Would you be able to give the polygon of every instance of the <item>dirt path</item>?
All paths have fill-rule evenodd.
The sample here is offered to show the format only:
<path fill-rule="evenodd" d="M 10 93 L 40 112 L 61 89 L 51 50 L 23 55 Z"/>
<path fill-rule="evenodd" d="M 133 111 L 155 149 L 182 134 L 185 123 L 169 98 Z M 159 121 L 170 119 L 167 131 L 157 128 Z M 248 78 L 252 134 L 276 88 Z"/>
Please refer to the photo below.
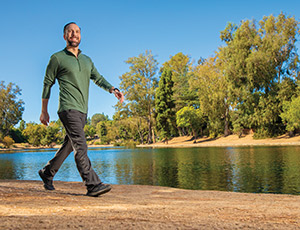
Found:
<path fill-rule="evenodd" d="M 55 182 L 56 190 L 51 192 L 45 191 L 39 181 L 24 181 L 0 180 L 0 229 L 269 229 L 300 229 L 300 196 L 265 194 L 252 194 L 212 191 L 196 191 L 162 187 L 127 185 L 114 185 L 111 192 L 100 197 L 94 198 L 85 196 L 85 189 L 81 182 Z"/>

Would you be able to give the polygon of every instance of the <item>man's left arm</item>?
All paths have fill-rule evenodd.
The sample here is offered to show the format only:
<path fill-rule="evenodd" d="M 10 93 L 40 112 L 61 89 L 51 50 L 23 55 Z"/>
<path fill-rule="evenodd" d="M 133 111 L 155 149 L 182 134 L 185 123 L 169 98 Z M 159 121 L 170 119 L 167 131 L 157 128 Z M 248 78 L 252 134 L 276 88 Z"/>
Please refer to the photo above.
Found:
<path fill-rule="evenodd" d="M 118 89 L 114 87 L 100 74 L 99 74 L 92 61 L 91 77 L 90 77 L 94 82 L 97 85 L 110 93 L 114 93 L 114 94 L 121 103 L 124 101 L 124 95 Z"/>

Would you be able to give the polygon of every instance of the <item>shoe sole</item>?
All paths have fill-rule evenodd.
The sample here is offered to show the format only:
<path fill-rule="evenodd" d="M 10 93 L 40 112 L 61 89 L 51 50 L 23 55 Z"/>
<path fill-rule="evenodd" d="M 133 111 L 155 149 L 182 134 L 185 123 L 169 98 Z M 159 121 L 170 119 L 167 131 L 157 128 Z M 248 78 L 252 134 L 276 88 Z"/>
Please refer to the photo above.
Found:
<path fill-rule="evenodd" d="M 96 197 L 97 197 L 110 191 L 111 189 L 110 185 L 109 187 L 106 188 L 98 191 L 96 192 L 87 193 L 87 196 Z"/>

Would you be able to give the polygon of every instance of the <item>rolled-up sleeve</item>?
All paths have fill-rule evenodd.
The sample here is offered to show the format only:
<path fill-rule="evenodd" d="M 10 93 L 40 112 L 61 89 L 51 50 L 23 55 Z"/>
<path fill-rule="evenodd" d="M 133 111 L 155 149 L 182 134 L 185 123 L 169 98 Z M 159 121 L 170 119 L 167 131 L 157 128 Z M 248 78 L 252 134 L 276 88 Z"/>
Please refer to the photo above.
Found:
<path fill-rule="evenodd" d="M 43 87 L 42 96 L 43 99 L 49 99 L 50 97 L 51 88 L 55 83 L 55 79 L 57 75 L 58 69 L 58 61 L 55 55 L 51 56 L 50 60 L 46 69 L 46 74 L 45 74 Z"/>
<path fill-rule="evenodd" d="M 92 79 L 96 85 L 97 85 L 105 90 L 109 92 L 109 91 L 112 87 L 112 85 L 101 75 L 99 73 L 92 62 L 91 76 L 90 79 Z"/>

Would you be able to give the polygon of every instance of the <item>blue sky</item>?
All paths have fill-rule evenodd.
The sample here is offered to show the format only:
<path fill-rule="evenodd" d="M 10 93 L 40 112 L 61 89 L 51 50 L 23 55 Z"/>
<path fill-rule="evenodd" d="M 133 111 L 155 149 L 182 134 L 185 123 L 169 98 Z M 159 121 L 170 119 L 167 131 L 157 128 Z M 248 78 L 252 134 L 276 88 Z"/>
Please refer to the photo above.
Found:
<path fill-rule="evenodd" d="M 12 0 L 10 1 L 1 1 L 0 16 L 1 31 L 0 42 L 1 51 L 0 60 L 0 80 L 4 80 L 6 84 L 12 82 L 18 85 L 22 90 L 21 98 L 26 102 L 23 118 L 26 122 L 38 122 L 41 109 L 41 95 L 44 75 L 50 56 L 55 52 L 62 50 L 65 46 L 62 31 L 64 24 L 74 20 L 82 29 L 82 40 L 80 48 L 84 53 L 91 57 L 99 72 L 112 84 L 117 87 L 120 83 L 119 76 L 128 71 L 130 67 L 124 62 L 130 57 L 136 56 L 148 50 L 152 51 L 160 65 L 179 52 L 189 55 L 192 59 L 197 60 L 201 57 L 207 58 L 213 54 L 222 44 L 219 37 L 220 31 L 224 29 L 228 22 L 238 23 L 242 20 L 249 19 L 261 20 L 263 16 L 276 15 L 282 12 L 295 17 L 299 22 L 300 18 L 300 0 L 274 0 L 230 1 L 212 0 L 208 1 L 196 0 L 108 0 L 72 1 L 68 0 L 34 1 L 18 1 Z M 114 106 L 117 101 L 113 96 L 96 86 L 91 81 L 89 108 L 89 117 L 96 113 L 104 113 L 110 117 L 114 114 Z M 51 97 L 49 103 L 50 120 L 57 120 L 58 96 L 58 83 L 52 87 Z"/>

